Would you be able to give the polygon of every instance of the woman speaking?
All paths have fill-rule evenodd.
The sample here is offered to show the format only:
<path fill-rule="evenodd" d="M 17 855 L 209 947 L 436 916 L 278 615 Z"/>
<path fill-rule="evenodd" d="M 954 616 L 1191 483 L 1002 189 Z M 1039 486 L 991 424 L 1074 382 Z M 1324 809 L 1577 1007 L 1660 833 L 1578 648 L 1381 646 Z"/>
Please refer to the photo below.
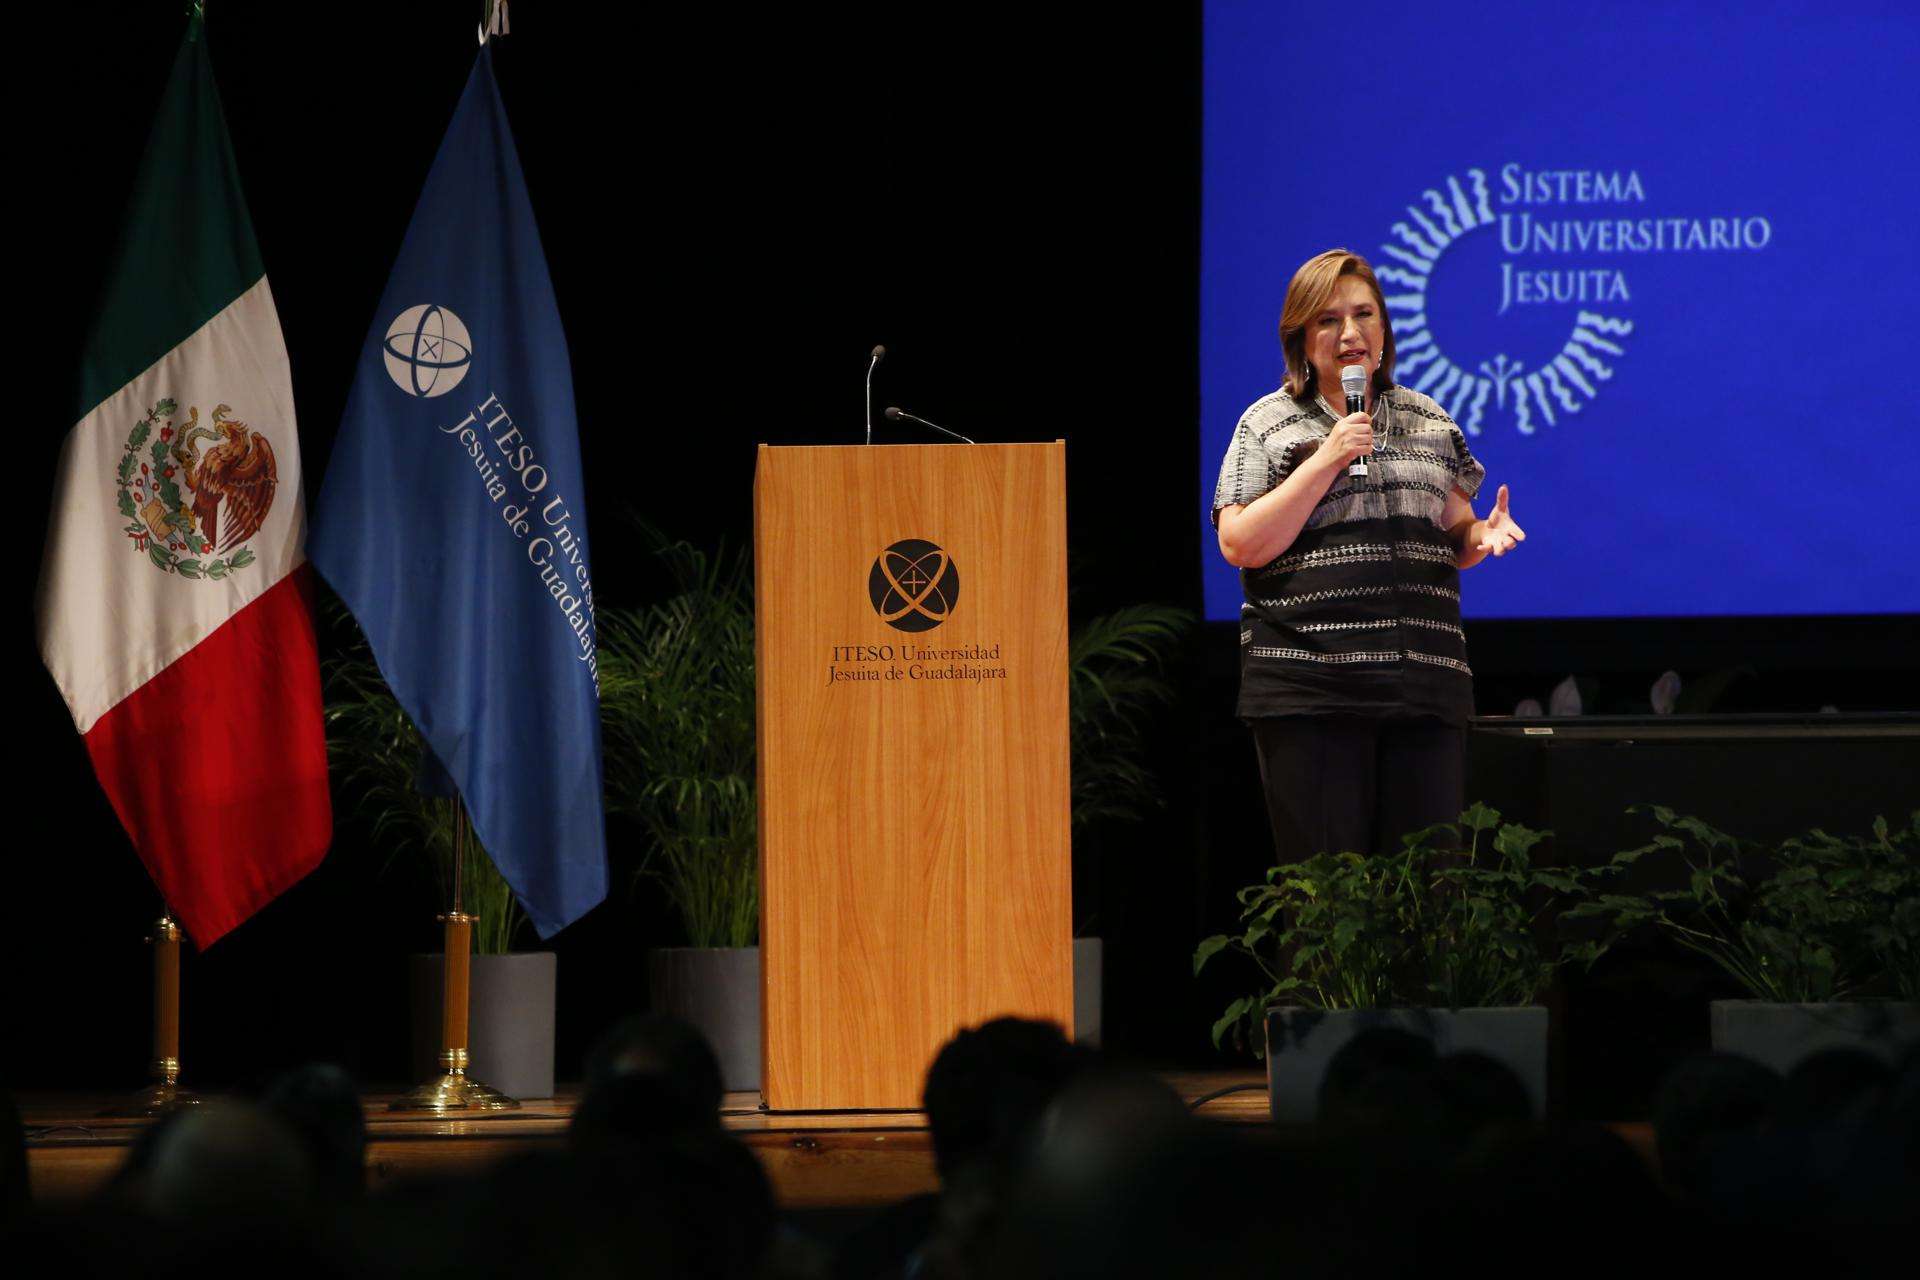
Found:
<path fill-rule="evenodd" d="M 1279 861 L 1288 862 L 1319 852 L 1391 850 L 1406 832 L 1457 817 L 1463 803 L 1465 723 L 1472 710 L 1472 691 L 1459 610 L 1459 570 L 1511 550 L 1526 537 L 1509 513 L 1507 488 L 1501 485 L 1490 516 L 1477 518 L 1471 504 L 1485 474 L 1458 427 L 1434 400 L 1392 382 L 1395 344 L 1381 289 L 1368 262 L 1339 248 L 1311 258 L 1293 275 L 1279 322 L 1287 373 L 1282 387 L 1252 404 L 1241 417 L 1221 468 L 1213 505 L 1220 550 L 1243 573 L 1239 715 L 1252 726 Z M 1342 369 L 1365 370 L 1364 410 L 1343 414 Z M 1364 478 L 1348 475 L 1355 460 L 1365 460 Z"/>

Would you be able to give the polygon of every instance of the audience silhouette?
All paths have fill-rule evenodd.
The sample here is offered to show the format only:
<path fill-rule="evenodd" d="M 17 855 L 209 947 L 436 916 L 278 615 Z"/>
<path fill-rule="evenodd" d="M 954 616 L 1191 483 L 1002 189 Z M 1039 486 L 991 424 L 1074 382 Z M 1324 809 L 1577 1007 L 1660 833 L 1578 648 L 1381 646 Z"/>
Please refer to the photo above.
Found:
<path fill-rule="evenodd" d="M 10 1275 L 201 1276 L 229 1269 L 292 1278 L 698 1277 L 722 1280 L 1279 1275 L 1308 1278 L 1422 1274 L 1447 1266 L 1495 1274 L 1598 1273 L 1671 1265 L 1875 1275 L 1902 1267 L 1920 1193 L 1920 1050 L 1893 1064 L 1853 1051 L 1815 1054 L 1785 1076 L 1730 1054 L 1703 1054 L 1675 1065 L 1653 1099 L 1654 1152 L 1640 1152 L 1607 1127 L 1541 1123 L 1521 1081 L 1499 1062 L 1386 1028 L 1357 1035 L 1327 1067 L 1316 1124 L 1296 1129 L 1198 1119 L 1164 1080 L 1072 1045 L 1054 1025 L 1005 1017 L 959 1033 L 934 1059 L 923 1092 L 940 1190 L 848 1220 L 781 1210 L 760 1160 L 720 1123 L 721 1078 L 712 1050 L 687 1023 L 654 1014 L 619 1023 L 592 1052 L 566 1144 L 487 1166 L 468 1178 L 420 1178 L 365 1196 L 367 1129 L 355 1083 L 337 1068 L 316 1063 L 278 1078 L 255 1100 L 227 1099 L 176 1112 L 146 1128 L 103 1193 L 83 1205 L 30 1205 L 19 1114 L 6 1104 L 4 1256 Z"/>

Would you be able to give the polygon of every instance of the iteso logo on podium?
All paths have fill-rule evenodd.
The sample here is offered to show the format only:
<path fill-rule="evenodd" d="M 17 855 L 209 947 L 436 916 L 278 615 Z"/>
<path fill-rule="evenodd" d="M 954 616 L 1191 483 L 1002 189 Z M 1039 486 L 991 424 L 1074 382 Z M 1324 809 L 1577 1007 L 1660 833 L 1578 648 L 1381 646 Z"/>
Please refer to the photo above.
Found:
<path fill-rule="evenodd" d="M 929 631 L 948 619 L 958 602 L 960 585 L 958 572 L 949 556 L 940 546 L 922 539 L 903 539 L 886 548 L 875 560 L 869 575 L 869 595 L 873 607 L 882 620 L 898 630 L 911 633 Z"/>

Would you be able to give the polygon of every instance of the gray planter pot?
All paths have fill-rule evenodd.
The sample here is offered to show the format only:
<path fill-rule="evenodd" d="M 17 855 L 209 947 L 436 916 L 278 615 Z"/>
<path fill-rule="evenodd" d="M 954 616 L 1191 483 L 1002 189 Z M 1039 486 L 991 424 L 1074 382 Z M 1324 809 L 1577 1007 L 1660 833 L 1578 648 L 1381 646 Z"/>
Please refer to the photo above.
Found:
<path fill-rule="evenodd" d="M 1920 1039 L 1920 1003 L 1884 1001 L 1816 1004 L 1781 1004 L 1744 1000 L 1713 1001 L 1710 1008 L 1712 1048 L 1748 1057 L 1784 1074 L 1813 1054 L 1835 1048 L 1864 1050 L 1891 1062 Z"/>
<path fill-rule="evenodd" d="M 471 956 L 468 1075 L 518 1100 L 552 1098 L 555 1086 L 555 1014 L 557 958 L 553 952 Z M 414 1081 L 423 1081 L 439 1070 L 443 957 L 436 953 L 410 956 L 410 984 L 412 999 Z"/>
<path fill-rule="evenodd" d="M 761 1086 L 761 972 L 759 947 L 742 948 L 666 948 L 650 950 L 647 961 L 651 1009 L 681 1017 L 701 1031 L 718 1056 L 724 1088 L 730 1091 L 752 1091 Z"/>
<path fill-rule="evenodd" d="M 1315 1120 L 1319 1088 L 1329 1062 L 1357 1033 L 1375 1027 L 1393 1027 L 1431 1040 L 1440 1054 L 1469 1050 L 1485 1054 L 1512 1068 L 1527 1088 L 1536 1116 L 1544 1115 L 1547 1081 L 1548 1013 L 1544 1007 L 1322 1011 L 1274 1005 L 1266 1016 L 1267 1060 L 1271 1113 L 1276 1124 L 1305 1124 Z"/>
<path fill-rule="evenodd" d="M 1095 1048 L 1100 1047 L 1102 1032 L 1103 968 L 1103 940 L 1099 938 L 1075 938 L 1073 942 L 1074 1041 L 1078 1044 Z"/>

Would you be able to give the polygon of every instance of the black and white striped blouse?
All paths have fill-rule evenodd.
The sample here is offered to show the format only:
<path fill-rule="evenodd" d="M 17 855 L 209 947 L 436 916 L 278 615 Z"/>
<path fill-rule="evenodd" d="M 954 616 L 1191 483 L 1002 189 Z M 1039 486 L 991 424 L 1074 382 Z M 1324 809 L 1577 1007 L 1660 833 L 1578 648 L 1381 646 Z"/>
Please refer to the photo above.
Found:
<path fill-rule="evenodd" d="M 1271 563 L 1243 571 L 1241 716 L 1346 715 L 1374 718 L 1435 717 L 1461 725 L 1472 712 L 1472 690 L 1459 611 L 1459 574 L 1442 521 L 1447 495 L 1454 488 L 1472 498 L 1485 475 L 1458 427 L 1432 398 L 1397 385 L 1376 399 L 1373 414 L 1375 452 L 1369 457 L 1369 477 L 1358 485 L 1341 473 L 1318 503 L 1296 540 Z M 1214 499 L 1214 519 L 1225 506 L 1248 504 L 1276 487 L 1324 441 L 1339 416 L 1319 395 L 1305 405 L 1278 390 L 1249 406 L 1238 424 L 1222 465 Z"/>

